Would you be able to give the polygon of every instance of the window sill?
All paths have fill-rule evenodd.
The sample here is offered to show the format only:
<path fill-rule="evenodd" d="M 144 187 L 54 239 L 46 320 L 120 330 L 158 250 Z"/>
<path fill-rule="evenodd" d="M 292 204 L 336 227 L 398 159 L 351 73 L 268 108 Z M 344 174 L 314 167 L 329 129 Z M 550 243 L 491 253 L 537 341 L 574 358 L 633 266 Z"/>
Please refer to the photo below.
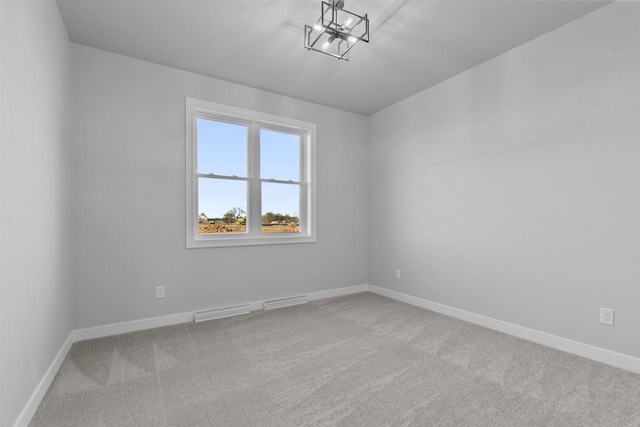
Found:
<path fill-rule="evenodd" d="M 268 237 L 256 237 L 232 235 L 234 236 L 222 236 L 200 237 L 187 241 L 186 245 L 187 249 L 198 248 L 234 247 L 241 246 L 257 246 L 268 245 L 289 244 L 316 243 L 316 238 L 312 236 L 273 235 Z"/>

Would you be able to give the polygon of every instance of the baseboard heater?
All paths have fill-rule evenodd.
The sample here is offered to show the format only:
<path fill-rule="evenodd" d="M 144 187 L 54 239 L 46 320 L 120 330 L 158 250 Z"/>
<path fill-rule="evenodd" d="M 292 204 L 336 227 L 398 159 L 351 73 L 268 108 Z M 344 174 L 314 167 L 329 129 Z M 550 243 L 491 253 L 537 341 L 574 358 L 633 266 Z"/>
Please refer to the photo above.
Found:
<path fill-rule="evenodd" d="M 299 296 L 288 298 L 266 301 L 264 301 L 264 310 L 268 310 L 280 308 L 308 303 L 308 299 L 306 295 L 302 295 L 304 296 Z"/>
<path fill-rule="evenodd" d="M 249 314 L 251 311 L 249 305 L 237 305 L 239 306 L 228 307 L 194 312 L 194 322 L 198 322 L 203 321 L 224 318 L 239 315 L 245 314 Z"/>

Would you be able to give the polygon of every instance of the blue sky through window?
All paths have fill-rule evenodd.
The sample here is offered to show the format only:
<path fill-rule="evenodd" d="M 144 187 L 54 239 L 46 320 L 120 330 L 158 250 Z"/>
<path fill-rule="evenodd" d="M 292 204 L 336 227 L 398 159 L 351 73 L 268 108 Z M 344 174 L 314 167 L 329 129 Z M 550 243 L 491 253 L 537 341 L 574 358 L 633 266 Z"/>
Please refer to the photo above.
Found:
<path fill-rule="evenodd" d="M 260 132 L 261 158 L 261 177 L 264 179 L 270 179 L 300 181 L 300 136 L 262 129 Z"/>
<path fill-rule="evenodd" d="M 247 177 L 247 142 L 248 130 L 246 126 L 198 118 L 198 173 Z M 260 165 L 262 179 L 271 179 L 300 181 L 300 136 L 263 129 L 260 132 L 261 160 Z M 204 213 L 210 218 L 222 218 L 231 208 L 238 207 L 247 212 L 247 181 L 198 178 L 198 213 Z M 299 216 L 299 185 L 264 183 L 262 187 L 263 194 L 262 203 L 262 213 L 271 212 Z"/>

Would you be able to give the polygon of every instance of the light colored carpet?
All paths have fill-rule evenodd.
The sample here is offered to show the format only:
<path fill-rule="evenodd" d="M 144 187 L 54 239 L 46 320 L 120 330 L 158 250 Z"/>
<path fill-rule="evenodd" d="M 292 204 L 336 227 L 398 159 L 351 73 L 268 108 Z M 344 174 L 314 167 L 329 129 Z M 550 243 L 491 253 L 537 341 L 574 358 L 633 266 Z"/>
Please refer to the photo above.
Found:
<path fill-rule="evenodd" d="M 362 293 L 289 308 L 200 323 L 191 323 L 75 343 L 33 419 L 31 426 L 374 426 L 640 426 L 640 376 L 631 373 L 369 293 Z"/>

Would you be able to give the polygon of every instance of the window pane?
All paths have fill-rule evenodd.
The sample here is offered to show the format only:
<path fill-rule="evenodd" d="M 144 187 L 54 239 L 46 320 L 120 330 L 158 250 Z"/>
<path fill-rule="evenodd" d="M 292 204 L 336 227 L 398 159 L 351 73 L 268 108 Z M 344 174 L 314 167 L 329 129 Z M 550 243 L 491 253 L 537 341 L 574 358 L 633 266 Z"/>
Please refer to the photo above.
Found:
<path fill-rule="evenodd" d="M 197 145 L 198 173 L 213 173 L 219 175 L 233 176 L 234 175 L 243 177 L 247 176 L 247 140 L 248 128 L 245 126 L 197 118 Z"/>
<path fill-rule="evenodd" d="M 246 223 L 247 183 L 244 181 L 238 181 L 221 179 L 199 178 L 198 181 L 198 234 L 225 233 L 233 232 L 237 233 L 246 233 Z"/>
<path fill-rule="evenodd" d="M 260 160 L 261 178 L 266 179 L 271 179 L 300 181 L 300 136 L 267 130 L 261 128 L 260 135 L 260 147 L 261 145 Z"/>
<path fill-rule="evenodd" d="M 262 183 L 262 233 L 277 232 L 299 233 L 299 208 L 300 204 L 299 197 L 300 189 L 299 185 L 295 185 L 271 183 Z"/>

